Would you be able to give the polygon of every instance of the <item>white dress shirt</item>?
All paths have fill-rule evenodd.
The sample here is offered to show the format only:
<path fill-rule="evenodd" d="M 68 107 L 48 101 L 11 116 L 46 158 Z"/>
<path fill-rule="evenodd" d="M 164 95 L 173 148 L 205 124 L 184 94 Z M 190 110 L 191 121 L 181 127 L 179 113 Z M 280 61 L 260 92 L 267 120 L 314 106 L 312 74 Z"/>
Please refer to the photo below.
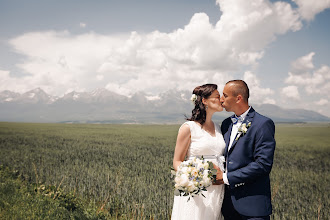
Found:
<path fill-rule="evenodd" d="M 242 119 L 242 121 L 239 121 L 235 124 L 233 124 L 231 133 L 230 137 L 230 141 L 228 149 L 228 152 L 231 147 L 235 139 L 238 132 L 238 128 L 240 127 L 246 116 L 250 110 L 251 107 L 249 107 L 249 109 L 240 116 Z M 226 170 L 223 174 L 223 180 L 225 184 L 230 185 L 227 177 L 227 167 L 226 165 Z"/>

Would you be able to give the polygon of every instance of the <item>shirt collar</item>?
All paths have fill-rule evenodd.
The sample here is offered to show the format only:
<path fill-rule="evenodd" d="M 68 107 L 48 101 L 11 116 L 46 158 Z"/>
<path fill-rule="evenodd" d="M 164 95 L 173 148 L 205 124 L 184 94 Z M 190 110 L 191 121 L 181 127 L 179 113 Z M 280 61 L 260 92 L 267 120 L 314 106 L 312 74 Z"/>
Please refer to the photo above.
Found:
<path fill-rule="evenodd" d="M 241 120 L 244 120 L 249 111 L 250 111 L 251 107 L 250 105 L 249 109 L 239 116 L 243 119 Z M 235 115 L 236 117 L 236 114 Z"/>

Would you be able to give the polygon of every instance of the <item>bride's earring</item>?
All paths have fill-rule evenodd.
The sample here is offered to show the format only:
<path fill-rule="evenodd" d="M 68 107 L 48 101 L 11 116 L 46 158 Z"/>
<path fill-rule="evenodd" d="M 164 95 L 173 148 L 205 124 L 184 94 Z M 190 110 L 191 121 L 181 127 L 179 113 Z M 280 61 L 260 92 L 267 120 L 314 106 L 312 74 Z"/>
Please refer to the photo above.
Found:
<path fill-rule="evenodd" d="M 207 111 L 208 107 L 207 104 L 205 108 Z"/>

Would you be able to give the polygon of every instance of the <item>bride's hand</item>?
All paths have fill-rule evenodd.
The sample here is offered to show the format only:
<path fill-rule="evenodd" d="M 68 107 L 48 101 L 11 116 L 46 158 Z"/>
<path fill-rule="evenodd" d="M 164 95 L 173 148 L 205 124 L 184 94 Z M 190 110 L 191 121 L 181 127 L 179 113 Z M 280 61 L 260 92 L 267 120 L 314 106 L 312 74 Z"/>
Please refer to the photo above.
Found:
<path fill-rule="evenodd" d="M 213 166 L 217 171 L 216 178 L 214 182 L 213 181 L 213 185 L 219 185 L 224 184 L 223 177 L 223 173 L 217 165 L 213 164 Z"/>

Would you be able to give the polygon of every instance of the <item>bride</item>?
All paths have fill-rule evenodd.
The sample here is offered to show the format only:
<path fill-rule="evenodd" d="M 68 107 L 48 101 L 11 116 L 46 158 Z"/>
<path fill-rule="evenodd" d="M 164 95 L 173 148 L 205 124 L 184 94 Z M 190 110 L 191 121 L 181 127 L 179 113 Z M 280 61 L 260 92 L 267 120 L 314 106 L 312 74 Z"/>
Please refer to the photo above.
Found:
<path fill-rule="evenodd" d="M 221 172 L 218 166 L 222 167 L 218 161 L 219 156 L 223 155 L 225 147 L 225 144 L 219 125 L 214 123 L 211 119 L 215 112 L 221 112 L 223 109 L 220 102 L 220 95 L 215 84 L 207 84 L 196 87 L 193 91 L 192 101 L 194 102 L 194 107 L 191 118 L 180 127 L 177 138 L 173 161 L 173 166 L 176 171 L 182 161 L 186 158 L 197 156 L 202 156 L 207 160 L 213 162 L 219 174 Z M 207 192 L 203 192 L 204 197 L 200 195 L 193 197 L 187 202 L 187 197 L 181 196 L 175 196 L 172 213 L 172 220 L 203 220 L 201 219 L 215 220 L 222 219 L 221 210 L 224 194 L 224 186 L 222 180 L 217 180 L 214 184 L 207 188 Z"/>

